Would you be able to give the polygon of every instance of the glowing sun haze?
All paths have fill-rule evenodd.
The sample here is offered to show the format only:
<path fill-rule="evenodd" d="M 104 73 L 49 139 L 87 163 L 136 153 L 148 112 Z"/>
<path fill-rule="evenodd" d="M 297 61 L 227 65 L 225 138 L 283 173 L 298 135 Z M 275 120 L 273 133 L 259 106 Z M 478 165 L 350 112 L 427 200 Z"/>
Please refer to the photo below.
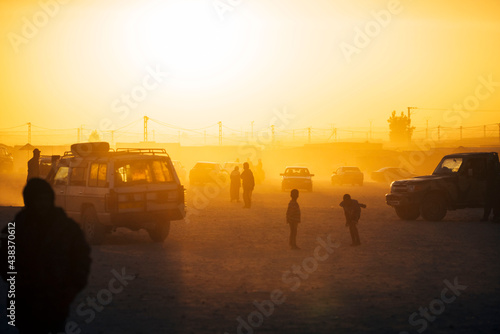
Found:
<path fill-rule="evenodd" d="M 392 110 L 402 111 L 411 106 L 425 108 L 448 109 L 473 94 L 480 83 L 478 78 L 491 76 L 493 82 L 489 96 L 480 100 L 479 110 L 463 120 L 464 125 L 498 123 L 500 112 L 483 111 L 500 109 L 500 2 L 496 1 L 307 1 L 284 0 L 262 1 L 209 1 L 205 0 L 139 1 L 114 0 L 72 1 L 62 4 L 54 0 L 30 1 L 1 1 L 0 7 L 1 89 L 0 94 L 1 128 L 30 122 L 53 128 L 100 127 L 103 119 L 107 119 L 113 128 L 118 128 L 146 115 L 159 120 L 187 128 L 197 128 L 221 121 L 235 128 L 248 128 L 253 120 L 258 127 L 268 125 L 273 109 L 286 106 L 295 117 L 289 128 L 330 125 L 368 127 L 371 120 L 375 126 L 385 127 Z M 433 126 L 443 123 L 443 111 L 422 110 L 415 111 L 414 124 L 421 127 L 427 119 Z"/>

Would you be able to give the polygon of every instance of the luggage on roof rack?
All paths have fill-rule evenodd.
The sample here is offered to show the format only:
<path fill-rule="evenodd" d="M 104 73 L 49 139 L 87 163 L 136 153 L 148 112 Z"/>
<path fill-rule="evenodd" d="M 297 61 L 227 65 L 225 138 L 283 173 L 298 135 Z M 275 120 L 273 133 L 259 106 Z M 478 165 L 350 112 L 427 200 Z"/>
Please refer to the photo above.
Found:
<path fill-rule="evenodd" d="M 71 145 L 71 153 L 75 156 L 101 155 L 106 153 L 109 152 L 110 146 L 108 142 L 89 142 L 85 143 L 79 143 Z"/>
<path fill-rule="evenodd" d="M 163 148 L 117 148 L 116 151 L 117 152 L 137 153 L 142 154 L 150 154 L 155 155 L 157 154 L 168 155 L 165 149 Z"/>

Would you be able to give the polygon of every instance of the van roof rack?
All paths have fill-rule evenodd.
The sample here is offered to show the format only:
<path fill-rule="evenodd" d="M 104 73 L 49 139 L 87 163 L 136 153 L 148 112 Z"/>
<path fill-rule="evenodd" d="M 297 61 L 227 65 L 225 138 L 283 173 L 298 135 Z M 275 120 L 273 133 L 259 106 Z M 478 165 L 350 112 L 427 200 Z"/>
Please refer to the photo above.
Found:
<path fill-rule="evenodd" d="M 168 157 L 168 154 L 164 148 L 117 148 L 116 151 L 118 153 L 122 152 L 131 153 L 147 154 L 156 155 L 167 155 Z"/>

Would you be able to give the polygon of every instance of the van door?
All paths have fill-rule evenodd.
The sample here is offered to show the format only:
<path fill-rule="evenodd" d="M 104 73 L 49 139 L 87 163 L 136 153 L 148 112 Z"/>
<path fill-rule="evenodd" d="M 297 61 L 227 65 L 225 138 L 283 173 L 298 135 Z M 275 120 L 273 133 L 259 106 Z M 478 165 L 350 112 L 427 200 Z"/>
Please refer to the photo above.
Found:
<path fill-rule="evenodd" d="M 69 178 L 69 182 L 66 193 L 66 209 L 68 216 L 78 221 L 81 215 L 81 209 L 83 204 L 86 200 L 84 192 L 85 192 L 87 179 L 87 166 L 84 164 L 78 164 L 80 165 L 71 168 Z"/>
<path fill-rule="evenodd" d="M 66 209 L 66 195 L 68 182 L 69 166 L 60 166 L 57 170 L 52 184 L 55 194 L 55 205 L 64 209 Z"/>

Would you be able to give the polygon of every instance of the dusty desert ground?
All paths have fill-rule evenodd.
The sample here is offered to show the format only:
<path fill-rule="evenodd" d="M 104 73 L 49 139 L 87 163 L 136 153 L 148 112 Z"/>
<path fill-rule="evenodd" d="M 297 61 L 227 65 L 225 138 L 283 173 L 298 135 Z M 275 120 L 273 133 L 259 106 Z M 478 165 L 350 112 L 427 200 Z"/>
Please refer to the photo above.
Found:
<path fill-rule="evenodd" d="M 303 218 L 298 235 L 299 252 L 290 250 L 287 245 L 288 229 L 284 219 L 289 195 L 280 191 L 278 180 L 272 180 L 256 187 L 252 210 L 244 210 L 241 203 L 230 203 L 226 189 L 206 202 L 192 189 L 188 190 L 188 207 L 202 203 L 207 206 L 190 215 L 187 221 L 173 221 L 170 236 L 163 244 L 153 244 L 145 231 L 133 232 L 121 229 L 107 237 L 104 244 L 92 248 L 93 261 L 88 287 L 75 299 L 70 320 L 76 323 L 76 333 L 136 334 L 147 333 L 398 333 L 500 333 L 500 224 L 480 223 L 481 210 L 463 210 L 449 213 L 443 222 L 401 221 L 383 200 L 389 186 L 367 182 L 363 187 L 334 187 L 326 180 L 316 180 L 314 193 L 301 192 L 299 200 Z M 367 205 L 359 225 L 362 246 L 350 248 L 350 238 L 339 203 L 346 192 Z M 17 333 L 5 324 L 5 283 L 1 282 L 1 333 Z M 116 286 L 115 294 L 109 292 L 109 284 L 117 272 L 125 272 L 124 288 Z M 0 212 L 2 227 L 19 208 L 3 206 Z M 13 190 L 5 182 L 2 188 L 3 200 L 19 201 L 20 193 L 4 196 Z M 92 312 L 87 297 L 98 298 L 99 305 Z"/>

